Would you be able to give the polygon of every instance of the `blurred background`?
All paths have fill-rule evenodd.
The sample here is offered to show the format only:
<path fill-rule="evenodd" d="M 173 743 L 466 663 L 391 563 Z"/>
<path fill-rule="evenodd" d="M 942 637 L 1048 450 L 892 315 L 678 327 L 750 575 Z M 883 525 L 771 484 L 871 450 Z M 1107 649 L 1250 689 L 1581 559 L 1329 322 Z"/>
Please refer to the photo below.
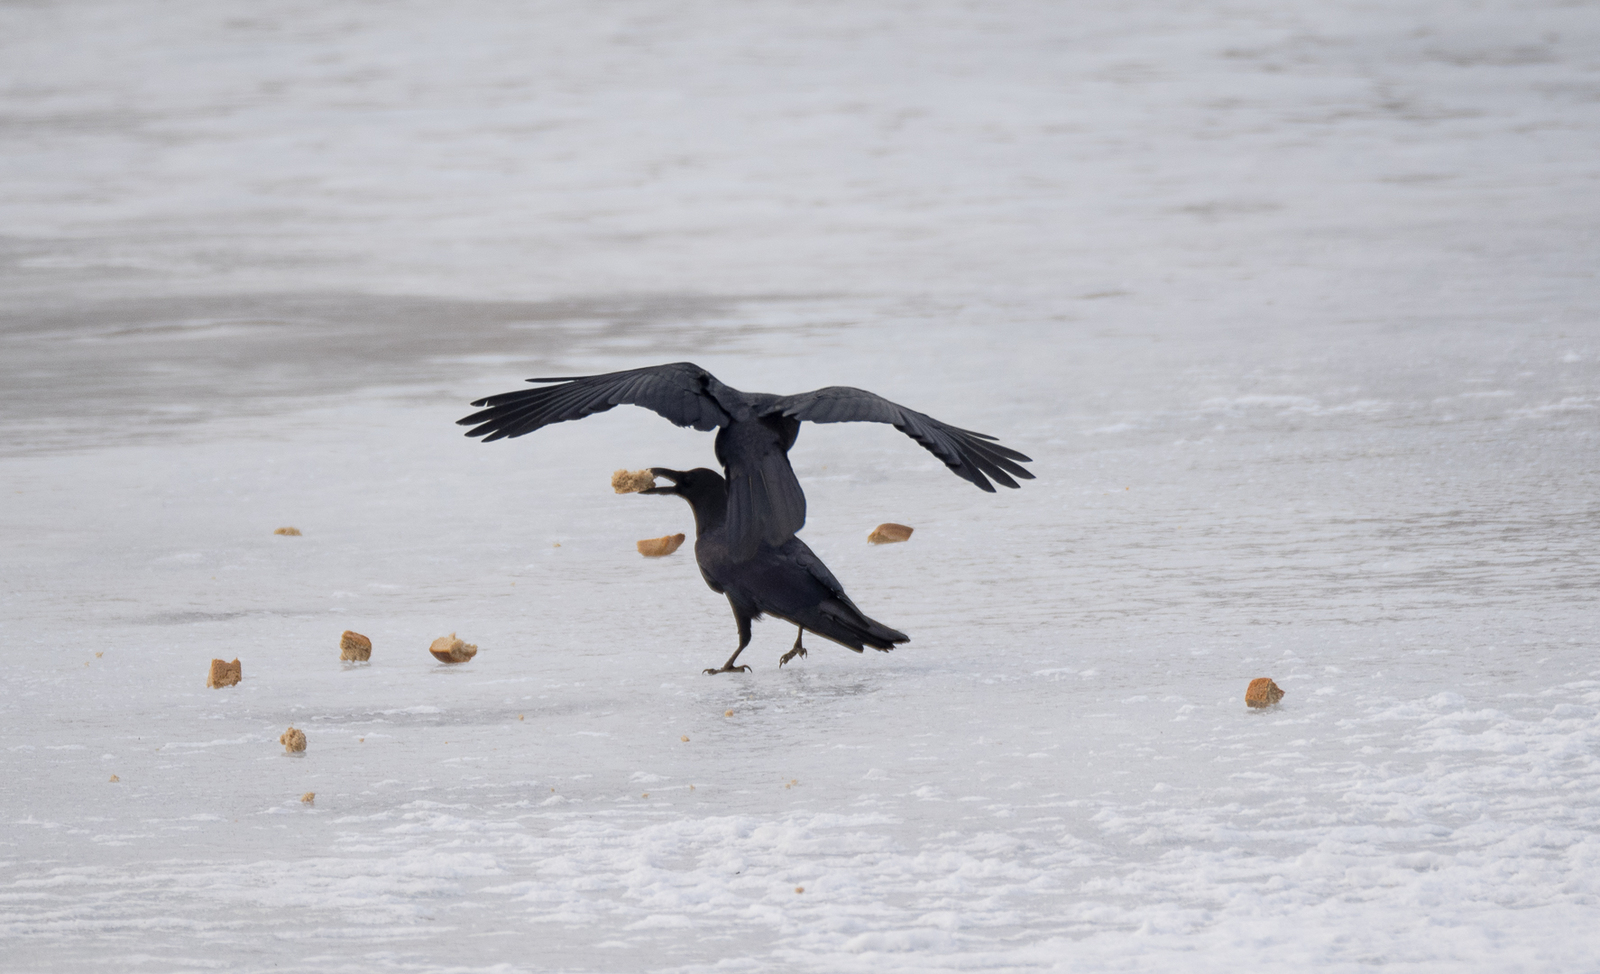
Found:
<path fill-rule="evenodd" d="M 719 332 L 763 322 L 814 326 L 906 317 L 993 331 L 1016 324 L 1083 334 L 1130 328 L 1171 340 L 1228 335 L 1314 357 L 1351 334 L 1397 342 L 1418 356 L 1452 356 L 1459 336 L 1491 331 L 1498 360 L 1528 354 L 1534 340 L 1593 355 L 1595 19 L 1588 4 L 1282 3 L 720 4 L 717 3 L 254 4 L 17 3 L 1 6 L 0 313 L 4 315 L 4 409 L 11 443 L 66 411 L 115 407 L 125 423 L 170 422 L 191 394 L 274 395 L 437 375 L 437 358 L 539 353 L 542 322 L 697 324 Z M 148 401 L 152 384 L 174 390 L 163 404 Z M 161 375 L 128 377 L 158 357 Z"/>

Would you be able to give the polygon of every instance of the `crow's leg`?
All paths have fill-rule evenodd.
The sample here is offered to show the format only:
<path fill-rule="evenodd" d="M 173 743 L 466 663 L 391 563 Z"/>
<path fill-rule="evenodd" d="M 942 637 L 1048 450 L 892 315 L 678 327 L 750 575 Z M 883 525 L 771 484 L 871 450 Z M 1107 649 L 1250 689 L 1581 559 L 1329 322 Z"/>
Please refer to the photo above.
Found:
<path fill-rule="evenodd" d="M 733 608 L 740 638 L 739 646 L 733 654 L 721 668 L 707 668 L 703 672 L 707 674 L 714 674 L 730 672 L 749 672 L 751 668 L 747 665 L 735 665 L 735 661 L 751 640 L 751 616 L 735 606 Z"/>
<path fill-rule="evenodd" d="M 780 657 L 779 664 L 780 668 L 792 659 L 796 657 L 804 658 L 809 655 L 802 643 L 803 635 L 805 631 L 803 627 L 798 627 L 797 637 L 791 650 L 787 652 Z"/>

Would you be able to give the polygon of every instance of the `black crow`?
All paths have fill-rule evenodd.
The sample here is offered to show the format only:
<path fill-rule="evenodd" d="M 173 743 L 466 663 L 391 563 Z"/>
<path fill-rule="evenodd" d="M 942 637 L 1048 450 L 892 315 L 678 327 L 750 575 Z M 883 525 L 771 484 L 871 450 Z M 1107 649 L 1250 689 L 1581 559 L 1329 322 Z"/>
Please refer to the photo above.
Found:
<path fill-rule="evenodd" d="M 995 492 L 989 478 L 1016 489 L 1015 478 L 1034 479 L 1021 464 L 1031 459 L 996 442 L 993 436 L 953 427 L 863 390 L 836 386 L 788 396 L 742 392 L 720 382 L 706 370 L 690 363 L 676 363 L 592 376 L 530 379 L 544 387 L 498 394 L 472 403 L 482 409 L 458 422 L 473 427 L 466 435 L 490 441 L 524 435 L 556 422 L 579 419 L 626 403 L 651 409 L 677 425 L 707 431 L 718 429 L 714 450 L 726 473 L 727 497 L 723 540 L 735 562 L 754 558 L 762 544 L 778 550 L 805 524 L 806 501 L 787 457 L 803 421 L 826 423 L 858 421 L 888 423 L 907 434 L 944 462 L 953 472 L 988 492 Z"/>
<path fill-rule="evenodd" d="M 768 613 L 797 625 L 800 629 L 793 647 L 780 658 L 779 667 L 795 657 L 808 655 L 801 641 L 806 630 L 861 652 L 866 645 L 886 652 L 910 637 L 865 616 L 850 600 L 835 577 L 803 541 L 792 536 L 776 547 L 761 540 L 753 557 L 739 558 L 734 554 L 727 535 L 729 496 L 724 477 L 703 467 L 685 472 L 651 467 L 652 474 L 674 481 L 671 485 L 646 488 L 645 494 L 675 494 L 689 501 L 696 523 L 695 556 L 703 577 L 711 590 L 727 595 L 739 632 L 739 646 L 722 667 L 704 670 L 709 674 L 750 670 L 735 661 L 751 640 L 751 621 Z"/>

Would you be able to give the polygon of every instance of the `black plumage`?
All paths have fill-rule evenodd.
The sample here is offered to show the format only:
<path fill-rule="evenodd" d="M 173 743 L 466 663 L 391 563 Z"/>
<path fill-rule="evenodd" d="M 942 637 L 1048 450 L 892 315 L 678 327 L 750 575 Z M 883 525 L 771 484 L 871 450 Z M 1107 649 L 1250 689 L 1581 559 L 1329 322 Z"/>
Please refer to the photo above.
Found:
<path fill-rule="evenodd" d="M 676 494 L 689 502 L 696 522 L 695 556 L 704 580 L 711 589 L 727 597 L 738 627 L 740 645 L 722 667 L 707 669 L 707 674 L 749 669 L 735 662 L 751 640 L 751 622 L 766 613 L 786 620 L 800 627 L 794 646 L 780 658 L 780 667 L 794 657 L 807 655 L 801 639 L 807 630 L 861 652 L 867 645 L 886 652 L 909 637 L 866 616 L 849 598 L 836 578 L 804 542 L 794 536 L 776 546 L 760 542 L 753 557 L 736 557 L 727 537 L 728 490 L 724 477 L 703 467 L 684 472 L 652 467 L 652 473 L 673 483 L 644 490 L 646 494 Z"/>
<path fill-rule="evenodd" d="M 740 645 L 725 665 L 708 673 L 735 671 L 735 660 L 751 640 L 750 622 L 766 613 L 788 620 L 801 629 L 793 647 L 779 663 L 806 654 L 802 638 L 807 630 L 860 652 L 867 646 L 887 651 L 910 637 L 867 617 L 849 600 L 838 580 L 796 534 L 805 524 L 806 500 L 787 457 L 803 422 L 877 422 L 893 425 L 932 452 L 956 474 L 988 492 L 996 491 L 991 480 L 1012 488 L 1034 476 L 1020 465 L 1031 458 L 996 442 L 992 436 L 951 426 L 857 388 L 831 387 L 789 396 L 741 392 L 688 362 L 592 376 L 529 379 L 541 387 L 491 396 L 472 403 L 481 410 L 458 421 L 486 442 L 525 435 L 550 424 L 578 419 L 627 403 L 651 409 L 679 426 L 718 431 L 714 447 L 726 476 L 704 468 L 683 472 L 652 467 L 654 474 L 674 480 L 671 486 L 649 488 L 645 493 L 680 495 L 690 502 L 696 519 L 696 558 L 707 585 L 728 598 L 738 626 Z"/>
<path fill-rule="evenodd" d="M 529 379 L 542 387 L 499 394 L 472 403 L 481 409 L 458 422 L 473 427 L 466 435 L 490 441 L 521 436 L 554 423 L 578 419 L 627 403 L 651 409 L 679 426 L 718 432 L 714 451 L 725 472 L 728 492 L 725 533 L 731 553 L 740 560 L 754 556 L 760 544 L 779 547 L 805 526 L 806 500 L 786 455 L 796 440 L 801 422 L 875 422 L 893 425 L 929 450 L 957 475 L 988 492 L 995 492 L 991 480 L 1013 489 L 1019 486 L 1014 478 L 1034 479 L 1021 464 L 1031 458 L 996 442 L 993 436 L 954 427 L 860 389 L 836 386 L 788 396 L 744 392 L 726 385 L 692 362 L 672 364 L 584 377 Z"/>

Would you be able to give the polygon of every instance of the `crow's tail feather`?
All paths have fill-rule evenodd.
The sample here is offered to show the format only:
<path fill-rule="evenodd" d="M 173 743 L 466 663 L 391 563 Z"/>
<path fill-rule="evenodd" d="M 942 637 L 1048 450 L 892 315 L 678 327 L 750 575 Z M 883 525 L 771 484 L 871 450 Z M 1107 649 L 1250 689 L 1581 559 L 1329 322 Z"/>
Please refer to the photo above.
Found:
<path fill-rule="evenodd" d="M 791 620 L 806 630 L 860 652 L 867 646 L 883 651 L 892 650 L 896 644 L 908 642 L 910 637 L 862 614 L 853 604 L 841 599 L 829 598 L 807 612 L 804 617 Z"/>

